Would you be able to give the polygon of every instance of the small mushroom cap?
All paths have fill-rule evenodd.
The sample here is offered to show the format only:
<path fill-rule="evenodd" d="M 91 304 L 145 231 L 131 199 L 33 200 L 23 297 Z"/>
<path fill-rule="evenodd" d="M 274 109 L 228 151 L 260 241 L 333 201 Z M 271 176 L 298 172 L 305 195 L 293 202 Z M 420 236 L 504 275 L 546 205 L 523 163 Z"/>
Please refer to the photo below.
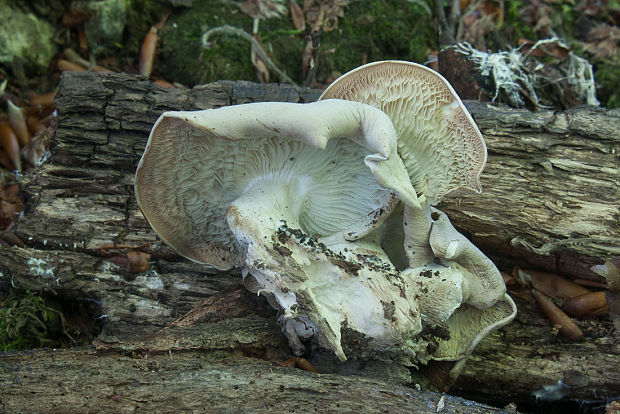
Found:
<path fill-rule="evenodd" d="M 480 341 L 494 331 L 510 323 L 516 316 L 517 310 L 513 300 L 508 294 L 504 294 L 495 304 L 488 308 L 483 310 L 477 308 L 463 303 L 450 317 L 446 322 L 451 335 L 449 340 L 440 340 L 438 348 L 433 355 L 433 359 L 438 360 L 452 361 L 461 360 L 469 356 Z"/>
<path fill-rule="evenodd" d="M 376 108 L 356 102 L 333 100 L 306 104 L 274 103 L 247 104 L 202 111 L 164 113 L 155 124 L 136 173 L 136 197 L 143 214 L 161 238 L 187 258 L 223 269 L 242 265 L 244 247 L 235 238 L 226 220 L 226 210 L 231 203 L 260 182 L 273 181 L 273 189 L 286 194 L 287 217 L 277 216 L 273 220 L 294 218 L 307 233 L 319 237 L 335 236 L 352 239 L 361 237 L 384 221 L 395 202 L 394 191 L 402 198 L 417 202 L 417 197 L 407 176 L 407 172 L 396 152 L 396 135 L 390 119 Z"/>
<path fill-rule="evenodd" d="M 407 169 L 414 187 L 419 195 L 424 195 L 431 205 L 438 203 L 444 196 L 459 189 L 470 189 L 480 193 L 481 189 L 479 178 L 487 158 L 486 146 L 482 136 L 471 116 L 449 83 L 441 75 L 423 65 L 402 61 L 381 61 L 368 64 L 355 69 L 338 78 L 324 91 L 319 100 L 334 99 L 343 99 L 365 103 L 380 109 L 388 115 L 396 128 L 398 139 L 398 151 Z"/>

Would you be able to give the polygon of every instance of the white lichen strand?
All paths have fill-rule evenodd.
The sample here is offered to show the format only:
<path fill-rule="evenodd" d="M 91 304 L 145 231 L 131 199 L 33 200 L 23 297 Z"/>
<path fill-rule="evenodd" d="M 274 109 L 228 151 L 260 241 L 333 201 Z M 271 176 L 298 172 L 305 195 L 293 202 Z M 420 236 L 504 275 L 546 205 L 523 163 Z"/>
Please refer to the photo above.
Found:
<path fill-rule="evenodd" d="M 493 80 L 495 91 L 492 101 L 496 101 L 501 95 L 505 96 L 512 107 L 523 107 L 525 103 L 522 97 L 522 90 L 526 89 L 528 97 L 537 108 L 546 108 L 541 103 L 537 91 L 546 88 L 552 80 L 542 71 L 530 70 L 529 54 L 521 51 L 521 47 L 511 50 L 493 53 L 484 52 L 476 49 L 466 41 L 456 45 L 455 50 L 464 55 L 478 65 L 481 74 Z M 566 79 L 579 99 L 589 105 L 598 106 L 601 105 L 596 97 L 596 86 L 592 66 L 587 60 L 570 52 L 556 68 Z M 538 40 L 529 50 L 533 51 L 546 44 L 559 45 L 569 50 L 558 38 Z"/>
<path fill-rule="evenodd" d="M 29 270 L 30 274 L 35 276 L 53 279 L 55 278 L 54 271 L 55 267 L 48 265 L 47 261 L 37 258 L 32 257 L 27 260 L 26 264 L 29 266 Z M 57 281 L 59 279 L 55 279 Z"/>

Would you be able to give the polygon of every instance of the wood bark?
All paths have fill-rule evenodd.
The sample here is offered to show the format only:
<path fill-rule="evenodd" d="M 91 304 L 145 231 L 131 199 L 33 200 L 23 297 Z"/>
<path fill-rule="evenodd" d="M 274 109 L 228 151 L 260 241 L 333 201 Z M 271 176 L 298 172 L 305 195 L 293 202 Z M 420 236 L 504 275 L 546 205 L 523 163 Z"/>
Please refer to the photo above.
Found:
<path fill-rule="evenodd" d="M 348 377 L 337 375 L 319 375 L 294 368 L 283 368 L 261 360 L 224 352 L 201 353 L 196 351 L 153 355 L 128 355 L 106 354 L 94 356 L 91 350 L 66 350 L 58 351 L 21 353 L 0 358 L 0 381 L 2 389 L 0 401 L 5 412 L 54 413 L 114 412 L 151 413 L 208 412 L 243 413 L 252 412 L 307 413 L 315 412 L 336 413 L 435 413 L 439 411 L 447 413 L 492 413 L 505 411 L 451 396 L 427 391 L 417 391 L 410 388 L 361 377 Z"/>
<path fill-rule="evenodd" d="M 554 273 L 580 278 L 597 278 L 591 273 L 590 267 L 620 253 L 620 110 L 608 110 L 592 107 L 579 107 L 564 112 L 542 111 L 534 112 L 466 100 L 466 105 L 472 114 L 486 141 L 489 154 L 487 164 L 481 178 L 483 194 L 447 200 L 440 206 L 463 231 L 469 234 L 476 245 L 493 257 L 500 266 L 508 267 L 514 263 L 538 267 Z"/>
<path fill-rule="evenodd" d="M 280 388 L 278 374 L 286 384 L 292 371 L 266 376 L 272 366 L 249 357 L 281 362 L 288 351 L 273 314 L 263 301 L 249 306 L 253 299 L 239 294 L 239 272 L 220 272 L 182 259 L 157 238 L 137 209 L 133 189 L 133 175 L 153 123 L 163 111 L 205 109 L 225 105 L 264 101 L 314 102 L 321 91 L 278 85 L 223 81 L 186 90 L 161 88 L 142 78 L 122 74 L 64 73 L 56 100 L 59 121 L 50 162 L 23 177 L 21 185 L 27 212 L 13 231 L 18 240 L 13 247 L 0 247 L 0 281 L 23 290 L 47 291 L 68 299 L 88 298 L 101 304 L 101 316 L 108 322 L 96 345 L 103 355 L 96 355 L 91 351 L 69 351 L 14 355 L 0 357 L 0 377 L 12 366 L 25 386 L 10 384 L 12 399 L 2 398 L 7 408 L 26 399 L 34 377 L 25 380 L 27 371 L 46 370 L 57 379 L 70 374 L 66 367 L 74 363 L 89 367 L 99 366 L 106 379 L 101 392 L 79 373 L 66 382 L 78 390 L 67 394 L 96 392 L 110 408 L 120 400 L 141 409 L 165 398 L 146 397 L 166 393 L 153 384 L 171 384 L 189 410 L 192 400 L 204 402 L 202 381 L 217 370 L 222 390 L 235 385 L 229 379 L 241 375 L 230 359 L 242 348 L 240 366 L 255 367 L 283 396 L 299 393 L 304 396 L 292 400 L 313 403 L 305 396 L 318 394 L 316 401 L 333 401 L 323 393 L 349 386 L 362 393 L 376 381 L 397 385 L 380 395 L 405 401 L 402 385 L 417 381 L 408 369 L 360 363 L 341 364 L 322 355 L 312 360 L 323 373 L 367 375 L 375 379 L 366 379 L 325 376 L 327 383 L 309 381 L 303 373 L 304 385 Z M 586 107 L 560 113 L 519 110 L 466 101 L 487 142 L 490 157 L 482 177 L 483 195 L 453 198 L 440 206 L 457 226 L 501 266 L 528 265 L 573 276 L 596 278 L 588 267 L 620 253 L 618 200 L 619 194 L 620 112 Z M 619 397 L 620 373 L 611 367 L 620 366 L 620 349 L 612 337 L 609 318 L 577 322 L 587 331 L 586 340 L 574 343 L 555 336 L 549 323 L 530 302 L 516 298 L 519 314 L 515 322 L 482 342 L 451 391 L 500 405 L 512 401 L 519 404 L 534 401 L 531 393 L 561 381 L 564 398 L 603 401 Z M 169 325 L 202 301 L 225 297 L 218 306 L 238 304 L 238 313 L 226 309 L 227 323 L 208 321 L 208 329 L 183 331 L 179 336 L 158 337 L 145 344 L 145 337 Z M 133 274 L 111 262 L 100 247 L 112 244 L 138 247 L 150 254 L 149 271 Z M 132 372 L 132 361 L 118 355 L 134 352 L 158 355 L 157 363 L 166 365 L 162 379 L 139 366 Z M 247 381 L 247 404 L 261 404 L 260 394 L 252 394 L 264 384 L 249 386 Z M 41 403 L 53 393 L 41 386 Z M 196 358 L 209 358 L 196 373 Z M 60 358 L 63 362 L 55 368 L 48 359 Z M 238 407 L 231 405 L 203 405 L 212 408 Z M 247 330 L 246 338 L 229 336 Z M 196 375 L 194 383 L 182 375 Z M 351 401 L 361 398 L 351 390 Z M 178 356 L 168 360 L 167 350 Z M 136 377 L 138 388 L 130 387 Z M 260 405 L 242 406 L 259 409 Z"/>

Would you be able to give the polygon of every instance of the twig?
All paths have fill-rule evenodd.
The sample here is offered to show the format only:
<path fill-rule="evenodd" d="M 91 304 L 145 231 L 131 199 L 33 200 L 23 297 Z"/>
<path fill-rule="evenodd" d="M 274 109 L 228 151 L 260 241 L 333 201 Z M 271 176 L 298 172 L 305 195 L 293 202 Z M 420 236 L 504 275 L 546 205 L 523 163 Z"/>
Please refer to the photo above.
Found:
<path fill-rule="evenodd" d="M 439 37 L 440 48 L 448 45 L 454 43 L 454 34 L 451 27 L 448 24 L 443 6 L 443 0 L 435 0 L 436 16 L 437 16 Z"/>
<path fill-rule="evenodd" d="M 283 71 L 278 68 L 264 51 L 259 42 L 244 30 L 230 25 L 223 25 L 208 30 L 203 33 L 201 40 L 202 46 L 207 49 L 211 46 L 208 41 L 209 37 L 215 34 L 234 36 L 238 36 L 250 42 L 255 48 L 256 52 L 265 63 L 269 69 L 279 77 L 281 81 L 295 85 L 297 84 Z"/>
<path fill-rule="evenodd" d="M 452 33 L 452 37 L 456 33 L 456 29 L 460 20 L 461 15 L 460 0 L 452 0 L 451 8 L 450 9 L 450 13 L 447 21 L 450 33 Z"/>
<path fill-rule="evenodd" d="M 306 78 L 303 83 L 303 86 L 310 87 L 315 78 L 316 70 L 318 66 L 319 59 L 320 41 L 321 30 L 313 30 L 310 35 L 312 44 L 312 48 L 309 63 L 309 69 Z"/>

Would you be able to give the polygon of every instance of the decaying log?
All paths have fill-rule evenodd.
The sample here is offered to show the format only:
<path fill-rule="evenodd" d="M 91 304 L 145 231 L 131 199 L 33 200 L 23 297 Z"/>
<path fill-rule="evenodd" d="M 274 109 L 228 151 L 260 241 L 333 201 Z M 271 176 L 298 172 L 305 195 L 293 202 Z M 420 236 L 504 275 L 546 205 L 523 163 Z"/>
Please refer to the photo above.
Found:
<path fill-rule="evenodd" d="M 487 164 L 481 178 L 483 193 L 474 197 L 462 197 L 445 202 L 442 207 L 459 227 L 470 234 L 475 244 L 506 266 L 512 262 L 507 257 L 517 258 L 517 262 L 523 265 L 524 261 L 554 273 L 582 278 L 596 278 L 589 269 L 592 265 L 604 262 L 606 258 L 620 255 L 620 114 L 620 110 L 607 110 L 591 107 L 578 107 L 565 112 L 542 111 L 536 112 L 468 101 L 467 105 L 486 140 L 489 155 Z"/>
<path fill-rule="evenodd" d="M 350 413 L 370 412 L 383 413 L 493 413 L 505 411 L 447 395 L 413 389 L 361 377 L 347 377 L 336 375 L 319 375 L 294 368 L 284 368 L 253 358 L 222 352 L 202 353 L 197 351 L 154 355 L 118 355 L 114 354 L 94 355 L 90 350 L 72 350 L 22 353 L 0 357 L 0 402 L 5 412 L 55 413 L 113 412 L 158 413 L 203 412 L 245 413 L 250 412 L 303 413 L 317 412 Z"/>
<path fill-rule="evenodd" d="M 192 389 L 183 375 L 196 375 L 196 385 L 217 370 L 223 388 L 236 385 L 227 380 L 240 374 L 230 358 L 242 347 L 241 368 L 261 365 L 262 379 L 274 384 L 279 405 L 299 390 L 301 412 L 313 394 L 348 389 L 364 392 L 376 380 L 398 384 L 378 394 L 405 401 L 408 397 L 401 385 L 412 382 L 410 372 L 402 367 L 373 371 L 373 380 L 360 379 L 359 388 L 339 377 L 325 376 L 297 388 L 287 374 L 271 376 L 269 365 L 247 357 L 258 357 L 272 362 L 283 358 L 288 351 L 273 314 L 264 303 L 240 311 L 219 325 L 233 332 L 261 327 L 266 334 L 245 337 L 243 347 L 226 345 L 211 321 L 205 338 L 196 329 L 177 336 L 158 336 L 146 345 L 143 338 L 168 325 L 206 299 L 221 295 L 231 303 L 247 304 L 249 299 L 238 296 L 240 278 L 238 271 L 218 272 L 183 259 L 159 241 L 137 209 L 133 189 L 133 174 L 152 124 L 163 111 L 200 109 L 258 101 L 312 102 L 321 92 L 285 86 L 223 81 L 186 90 L 161 88 L 142 78 L 122 74 L 64 73 L 56 100 L 59 122 L 50 162 L 24 177 L 21 185 L 27 210 L 13 232 L 23 241 L 22 246 L 0 247 L 0 281 L 22 289 L 45 291 L 67 298 L 89 298 L 102 304 L 101 314 L 107 321 L 103 335 L 98 340 L 98 350 L 110 353 L 95 357 L 90 350 L 49 353 L 21 354 L 0 357 L 0 379 L 6 383 L 6 368 L 17 363 L 10 395 L 25 396 L 35 380 L 24 373 L 52 369 L 48 360 L 53 357 L 69 367 L 73 359 L 86 367 L 105 366 L 103 386 L 104 408 L 123 401 L 139 406 L 157 408 L 162 399 L 148 399 L 145 393 L 158 394 L 154 382 L 172 384 L 188 408 L 208 386 Z M 489 158 L 482 180 L 484 194 L 448 200 L 441 207 L 456 225 L 501 266 L 529 264 L 568 275 L 594 278 L 588 267 L 620 252 L 618 209 L 619 192 L 620 112 L 581 107 L 564 113 L 532 112 L 472 102 L 466 103 L 488 142 Z M 565 398 L 603 401 L 619 397 L 620 373 L 609 367 L 620 366 L 620 350 L 611 337 L 609 318 L 578 322 L 588 333 L 584 341 L 573 343 L 557 336 L 535 306 L 517 297 L 518 320 L 481 343 L 452 391 L 496 404 L 533 401 L 532 393 L 560 382 Z M 148 272 L 133 274 L 111 262 L 106 253 L 111 244 L 136 247 L 150 255 Z M 153 353 L 161 378 L 127 359 L 117 353 Z M 368 374 L 359 363 L 355 368 L 318 358 L 314 361 L 322 372 Z M 244 383 L 248 404 L 260 404 L 262 394 L 252 394 L 256 384 Z M 62 383 L 77 384 L 85 377 L 74 376 Z M 70 374 L 58 366 L 58 378 Z M 41 402 L 50 395 L 41 388 Z M 7 407 L 19 400 L 3 399 Z M 195 359 L 206 358 L 201 369 Z M 139 385 L 135 390 L 127 385 L 134 382 Z"/>

